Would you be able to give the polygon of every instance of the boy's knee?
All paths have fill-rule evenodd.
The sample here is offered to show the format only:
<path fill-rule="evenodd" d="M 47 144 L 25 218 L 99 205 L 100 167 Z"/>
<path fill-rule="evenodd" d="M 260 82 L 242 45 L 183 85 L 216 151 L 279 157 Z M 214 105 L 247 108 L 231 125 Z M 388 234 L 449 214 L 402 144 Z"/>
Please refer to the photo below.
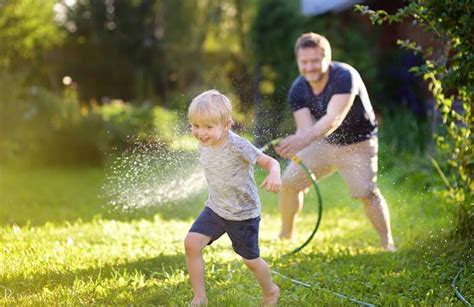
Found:
<path fill-rule="evenodd" d="M 194 246 L 194 243 L 192 239 L 188 234 L 183 241 L 186 253 L 187 253 L 193 250 Z"/>
<path fill-rule="evenodd" d="M 199 237 L 194 234 L 190 233 L 188 233 L 184 240 L 184 245 L 186 254 L 200 253 L 201 252 L 205 245 Z"/>

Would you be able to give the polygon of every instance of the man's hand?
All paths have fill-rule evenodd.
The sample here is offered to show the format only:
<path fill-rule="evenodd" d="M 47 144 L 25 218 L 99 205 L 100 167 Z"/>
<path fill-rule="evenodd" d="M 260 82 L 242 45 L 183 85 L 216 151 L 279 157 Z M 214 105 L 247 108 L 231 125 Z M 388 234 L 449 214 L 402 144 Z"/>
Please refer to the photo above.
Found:
<path fill-rule="evenodd" d="M 305 147 L 310 143 L 308 140 L 309 138 L 307 132 L 300 132 L 289 136 L 282 141 L 277 145 L 275 149 L 278 154 L 283 157 L 289 159 L 293 157 L 299 151 Z"/>

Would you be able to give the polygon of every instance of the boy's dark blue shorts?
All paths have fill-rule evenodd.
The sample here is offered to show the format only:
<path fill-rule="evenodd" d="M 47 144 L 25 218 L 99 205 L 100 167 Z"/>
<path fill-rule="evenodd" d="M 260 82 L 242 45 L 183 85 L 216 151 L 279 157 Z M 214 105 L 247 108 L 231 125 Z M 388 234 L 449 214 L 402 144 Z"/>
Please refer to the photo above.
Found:
<path fill-rule="evenodd" d="M 241 221 L 235 221 L 223 219 L 209 208 L 206 206 L 199 216 L 193 224 L 189 232 L 199 233 L 210 237 L 211 239 L 208 245 L 219 238 L 225 233 L 227 233 L 232 243 L 232 246 L 235 252 L 244 258 L 249 260 L 259 258 L 259 249 L 258 240 L 260 217 L 250 219 Z"/>

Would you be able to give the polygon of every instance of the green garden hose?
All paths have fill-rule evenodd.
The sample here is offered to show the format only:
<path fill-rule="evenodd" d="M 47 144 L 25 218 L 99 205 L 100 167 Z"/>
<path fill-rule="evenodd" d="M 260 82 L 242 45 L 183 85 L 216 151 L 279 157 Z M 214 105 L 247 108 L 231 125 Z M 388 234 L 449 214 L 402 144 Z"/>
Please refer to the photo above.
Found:
<path fill-rule="evenodd" d="M 292 251 L 285 255 L 291 255 L 296 253 L 303 249 L 312 240 L 318 229 L 320 225 L 322 216 L 322 198 L 320 190 L 318 185 L 316 181 L 316 177 L 312 171 L 303 163 L 299 157 L 293 156 L 291 159 L 294 163 L 300 166 L 305 172 L 312 183 L 317 195 L 318 217 L 316 223 L 312 232 L 302 245 L 296 248 Z M 282 138 L 278 138 L 269 142 L 262 147 L 261 150 L 264 151 L 268 150 L 271 147 L 276 145 L 281 142 Z"/>
<path fill-rule="evenodd" d="M 372 307 L 376 307 L 373 304 L 361 301 L 351 297 L 345 295 L 339 292 L 332 291 L 328 289 L 321 287 L 317 284 L 312 284 L 314 285 L 295 279 L 291 278 L 278 272 L 272 269 L 272 273 L 278 275 L 284 279 L 288 279 L 289 280 L 293 283 L 307 288 L 315 290 L 319 290 L 327 293 L 332 294 L 342 299 L 346 299 L 352 302 L 361 306 Z"/>
<path fill-rule="evenodd" d="M 304 248 L 313 238 L 319 228 L 321 222 L 322 216 L 322 198 L 321 193 L 314 174 L 305 164 L 303 164 L 300 158 L 296 156 L 292 156 L 291 160 L 298 165 L 303 168 L 303 169 L 306 173 L 308 177 L 311 181 L 315 189 L 317 195 L 318 213 L 318 217 L 314 228 L 312 232 L 306 241 L 300 246 L 296 248 L 288 254 L 294 254 L 298 252 Z"/>
<path fill-rule="evenodd" d="M 454 291 L 457 298 L 465 304 L 470 307 L 472 307 L 472 304 L 464 298 L 460 292 L 459 291 L 456 285 L 456 282 L 460 274 L 463 270 L 465 268 L 461 268 L 458 272 L 453 280 L 452 285 L 452 287 Z"/>

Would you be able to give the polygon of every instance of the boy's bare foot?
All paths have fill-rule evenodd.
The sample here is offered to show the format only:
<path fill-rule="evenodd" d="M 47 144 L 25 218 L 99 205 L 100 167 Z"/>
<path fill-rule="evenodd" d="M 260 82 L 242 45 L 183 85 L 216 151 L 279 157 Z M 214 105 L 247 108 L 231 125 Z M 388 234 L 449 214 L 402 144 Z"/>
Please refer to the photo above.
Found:
<path fill-rule="evenodd" d="M 278 286 L 274 285 L 273 284 L 273 288 L 271 292 L 266 294 L 264 294 L 263 301 L 263 306 L 265 307 L 270 306 L 274 306 L 277 304 L 280 294 L 280 290 Z"/>
<path fill-rule="evenodd" d="M 190 306 L 193 307 L 202 306 L 206 306 L 208 305 L 208 301 L 206 297 L 202 298 L 198 298 L 194 297 L 192 301 L 190 302 Z"/>

